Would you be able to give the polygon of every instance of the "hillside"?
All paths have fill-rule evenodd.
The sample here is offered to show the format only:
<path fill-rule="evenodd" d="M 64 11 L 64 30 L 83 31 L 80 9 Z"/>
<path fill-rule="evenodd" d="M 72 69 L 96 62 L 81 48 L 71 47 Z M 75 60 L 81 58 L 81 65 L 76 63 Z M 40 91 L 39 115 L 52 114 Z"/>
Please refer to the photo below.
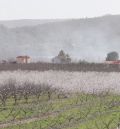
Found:
<path fill-rule="evenodd" d="M 0 57 L 1 59 L 8 58 L 12 58 L 17 56 L 18 55 L 26 54 L 29 55 L 35 59 L 39 60 L 42 59 L 49 59 L 58 54 L 59 50 L 63 49 L 64 50 L 68 53 L 69 53 L 72 58 L 77 59 L 85 59 L 91 61 L 103 61 L 108 51 L 116 51 L 120 52 L 120 43 L 119 45 L 120 39 L 120 15 L 110 15 L 101 17 L 94 18 L 78 19 L 62 20 L 58 21 L 46 22 L 41 24 L 37 23 L 33 25 L 26 26 L 22 25 L 22 21 L 20 27 L 20 21 L 18 26 L 12 27 L 8 27 L 8 21 L 6 24 L 2 25 L 1 21 L 0 30 Z M 28 19 L 29 23 L 31 22 Z"/>
<path fill-rule="evenodd" d="M 64 20 L 60 19 L 23 19 L 19 20 L 1 20 L 0 23 L 1 24 L 9 28 L 21 27 L 28 26 L 33 26 L 41 24 L 44 24 L 52 22 L 57 22 L 65 20 L 63 19 Z"/>

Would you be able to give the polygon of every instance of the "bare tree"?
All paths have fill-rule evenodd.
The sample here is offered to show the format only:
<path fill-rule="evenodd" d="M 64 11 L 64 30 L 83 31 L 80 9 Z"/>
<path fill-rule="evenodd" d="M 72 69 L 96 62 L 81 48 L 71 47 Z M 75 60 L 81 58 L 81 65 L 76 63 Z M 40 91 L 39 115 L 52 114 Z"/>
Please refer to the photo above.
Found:
<path fill-rule="evenodd" d="M 2 103 L 5 108 L 6 104 L 6 101 L 9 96 L 9 92 L 10 90 L 8 86 L 8 85 L 5 84 L 4 86 L 4 84 L 0 86 L 0 98 Z"/>
<path fill-rule="evenodd" d="M 23 91 L 23 95 L 26 103 L 28 103 L 29 96 L 32 95 L 33 88 L 33 84 L 26 81 L 24 84 L 23 88 L 22 86 Z"/>
<path fill-rule="evenodd" d="M 44 90 L 44 85 L 42 84 L 37 84 L 39 85 L 35 85 L 33 89 L 33 93 L 32 91 L 33 95 L 37 96 L 36 97 L 38 102 L 39 100 L 41 95 L 43 94 Z"/>
<path fill-rule="evenodd" d="M 44 90 L 42 90 L 48 94 L 48 100 L 50 100 L 53 93 L 55 93 L 56 89 L 54 88 L 50 85 L 44 85 Z"/>
<path fill-rule="evenodd" d="M 11 95 L 14 100 L 14 104 L 16 105 L 17 104 L 18 94 L 19 94 L 18 89 L 16 85 L 16 81 L 11 79 L 10 79 L 7 84 L 9 88 L 10 95 L 10 97 Z"/>

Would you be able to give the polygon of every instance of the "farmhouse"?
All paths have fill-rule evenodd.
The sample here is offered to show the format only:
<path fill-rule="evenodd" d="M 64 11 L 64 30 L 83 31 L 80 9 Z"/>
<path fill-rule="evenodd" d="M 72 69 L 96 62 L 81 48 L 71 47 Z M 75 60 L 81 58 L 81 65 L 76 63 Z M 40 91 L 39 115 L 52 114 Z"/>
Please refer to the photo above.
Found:
<path fill-rule="evenodd" d="M 120 60 L 115 60 L 117 61 L 105 61 L 106 64 L 120 64 Z"/>
<path fill-rule="evenodd" d="M 18 56 L 17 58 L 16 56 L 16 61 L 17 63 L 21 63 L 23 64 L 26 63 L 24 64 L 30 63 L 31 59 L 29 56 Z"/>

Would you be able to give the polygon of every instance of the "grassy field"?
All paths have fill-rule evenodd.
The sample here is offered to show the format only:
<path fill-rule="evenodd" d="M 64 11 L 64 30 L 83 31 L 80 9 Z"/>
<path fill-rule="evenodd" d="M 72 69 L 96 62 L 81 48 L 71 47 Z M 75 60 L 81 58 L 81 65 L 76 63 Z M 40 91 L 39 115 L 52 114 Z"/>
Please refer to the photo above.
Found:
<path fill-rule="evenodd" d="M 120 121 L 120 96 L 107 92 L 102 92 L 98 94 L 93 93 L 93 94 L 80 93 L 68 94 L 67 96 L 63 94 L 58 94 L 60 95 L 54 93 L 52 94 L 51 99 L 49 99 L 47 94 L 42 94 L 38 101 L 34 96 L 30 96 L 28 101 L 27 104 L 25 100 L 26 99 L 22 98 L 17 102 L 17 104 L 14 103 L 14 99 L 12 97 L 7 99 L 6 105 L 4 107 L 1 102 L 0 115 L 0 128 L 3 129 L 56 129 L 115 129 L 119 123 Z"/>

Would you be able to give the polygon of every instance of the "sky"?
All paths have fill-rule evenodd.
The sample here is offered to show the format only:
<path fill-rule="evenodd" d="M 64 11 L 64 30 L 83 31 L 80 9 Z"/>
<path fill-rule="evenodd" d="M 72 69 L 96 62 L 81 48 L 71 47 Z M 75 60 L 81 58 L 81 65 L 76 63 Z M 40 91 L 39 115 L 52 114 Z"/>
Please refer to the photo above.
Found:
<path fill-rule="evenodd" d="M 120 14 L 120 0 L 0 0 L 0 20 L 4 20 L 23 19 L 44 19 L 69 18 L 78 18 L 91 17 L 95 17 L 104 15 L 109 14 Z"/>

